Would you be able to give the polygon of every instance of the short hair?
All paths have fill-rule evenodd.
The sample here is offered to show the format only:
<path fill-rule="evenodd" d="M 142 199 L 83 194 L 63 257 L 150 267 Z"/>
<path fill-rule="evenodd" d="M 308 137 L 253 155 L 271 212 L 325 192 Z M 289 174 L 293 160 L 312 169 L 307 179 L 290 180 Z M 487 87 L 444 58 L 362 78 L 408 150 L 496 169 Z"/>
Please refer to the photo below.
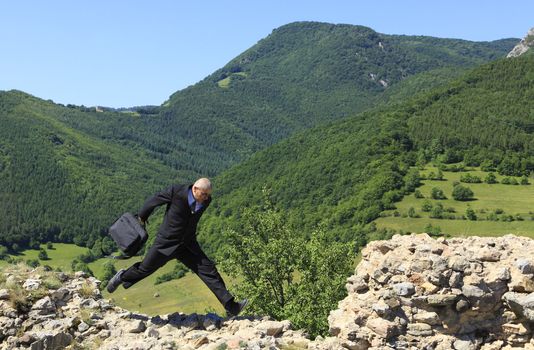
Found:
<path fill-rule="evenodd" d="M 194 186 L 203 190 L 210 190 L 212 189 L 212 185 L 210 180 L 207 178 L 199 178 L 194 184 Z"/>

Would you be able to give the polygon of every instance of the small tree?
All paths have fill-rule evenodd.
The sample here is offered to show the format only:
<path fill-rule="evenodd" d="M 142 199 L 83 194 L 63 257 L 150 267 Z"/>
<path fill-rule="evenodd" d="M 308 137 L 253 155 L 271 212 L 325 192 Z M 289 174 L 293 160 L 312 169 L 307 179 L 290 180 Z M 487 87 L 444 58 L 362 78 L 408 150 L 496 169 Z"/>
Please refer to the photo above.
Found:
<path fill-rule="evenodd" d="M 521 185 L 529 185 L 529 181 L 527 176 L 522 176 L 520 182 Z"/>
<path fill-rule="evenodd" d="M 408 216 L 411 218 L 415 218 L 419 216 L 416 213 L 415 209 L 412 207 L 411 206 L 408 210 Z"/>
<path fill-rule="evenodd" d="M 466 201 L 471 200 L 474 198 L 474 194 L 472 190 L 469 188 L 461 185 L 457 185 L 453 187 L 452 196 L 455 200 L 460 201 Z"/>
<path fill-rule="evenodd" d="M 108 282 L 117 272 L 115 267 L 112 261 L 106 261 L 103 266 L 103 273 L 102 282 L 100 286 L 102 290 L 106 287 Z"/>
<path fill-rule="evenodd" d="M 477 219 L 477 216 L 474 210 L 469 206 L 468 206 L 466 210 L 466 215 L 467 219 L 474 221 L 478 220 Z"/>
<path fill-rule="evenodd" d="M 443 206 L 441 203 L 437 203 L 433 208 L 430 215 L 431 218 L 442 219 L 444 210 Z"/>
<path fill-rule="evenodd" d="M 446 197 L 444 194 L 443 190 L 439 189 L 441 188 L 434 187 L 431 191 L 431 198 L 438 200 L 442 200 L 447 198 Z"/>
<path fill-rule="evenodd" d="M 496 177 L 494 173 L 491 172 L 487 174 L 484 181 L 488 184 L 493 184 L 497 183 L 497 181 Z"/>
<path fill-rule="evenodd" d="M 430 200 L 426 199 L 425 199 L 422 204 L 421 210 L 424 212 L 429 212 L 431 211 L 433 206 Z"/>
<path fill-rule="evenodd" d="M 0 260 L 3 260 L 7 258 L 8 256 L 8 251 L 7 247 L 6 247 L 2 245 L 0 245 Z"/>
<path fill-rule="evenodd" d="M 41 260 L 49 260 L 48 254 L 47 254 L 46 250 L 41 248 L 38 254 L 38 258 Z"/>
<path fill-rule="evenodd" d="M 438 226 L 432 226 L 429 222 L 424 229 L 425 232 L 431 236 L 435 237 L 442 236 L 442 231 L 440 227 Z"/>
<path fill-rule="evenodd" d="M 310 238 L 293 230 L 286 222 L 282 214 L 267 201 L 263 207 L 256 207 L 245 210 L 242 219 L 243 227 L 239 230 L 229 230 L 224 234 L 229 242 L 221 264 L 223 269 L 233 276 L 239 276 L 241 280 L 237 288 L 236 295 L 247 296 L 251 302 L 250 311 L 265 314 L 277 319 L 290 319 L 297 328 L 306 328 L 312 335 L 326 334 L 328 330 L 327 316 L 330 310 L 334 308 L 345 293 L 344 286 L 346 279 L 353 269 L 354 245 L 330 240 L 326 230 L 318 230 L 312 233 Z M 267 192 L 263 197 L 268 198 Z"/>

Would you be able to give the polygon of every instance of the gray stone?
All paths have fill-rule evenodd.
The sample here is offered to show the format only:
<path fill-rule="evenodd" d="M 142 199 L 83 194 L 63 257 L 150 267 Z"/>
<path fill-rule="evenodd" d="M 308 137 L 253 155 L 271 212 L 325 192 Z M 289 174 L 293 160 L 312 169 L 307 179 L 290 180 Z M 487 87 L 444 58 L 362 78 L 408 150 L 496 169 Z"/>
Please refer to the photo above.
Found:
<path fill-rule="evenodd" d="M 69 298 L 70 300 L 71 295 L 68 289 L 64 288 L 59 288 L 51 293 L 50 297 L 55 301 L 67 301 Z"/>
<path fill-rule="evenodd" d="M 516 260 L 515 264 L 518 269 L 524 274 L 534 274 L 534 262 L 531 260 L 526 259 L 522 258 L 520 258 Z"/>
<path fill-rule="evenodd" d="M 462 256 L 454 256 L 449 259 L 449 267 L 455 271 L 460 272 L 465 272 L 466 270 L 470 268 L 470 263 L 468 259 Z"/>
<path fill-rule="evenodd" d="M 420 312 L 414 315 L 414 320 L 420 323 L 425 323 L 431 325 L 436 325 L 441 323 L 438 314 L 435 312 Z"/>
<path fill-rule="evenodd" d="M 7 289 L 0 289 L 0 300 L 8 300 L 10 296 L 9 290 Z"/>
<path fill-rule="evenodd" d="M 413 283 L 407 282 L 403 282 L 405 283 L 399 283 L 392 285 L 393 289 L 397 295 L 405 297 L 408 296 L 413 295 L 415 292 L 415 287 Z"/>
<path fill-rule="evenodd" d="M 427 296 L 427 304 L 433 306 L 445 306 L 454 304 L 458 298 L 458 296 L 457 295 L 447 294 L 435 294 Z"/>
<path fill-rule="evenodd" d="M 482 289 L 477 286 L 473 285 L 464 285 L 462 288 L 462 294 L 468 298 L 470 299 L 473 298 L 481 298 L 483 297 L 485 293 Z"/>
<path fill-rule="evenodd" d="M 35 290 L 39 288 L 41 284 L 41 280 L 37 279 L 28 279 L 24 282 L 23 287 L 27 290 Z"/>
<path fill-rule="evenodd" d="M 467 311 L 470 307 L 470 305 L 468 301 L 463 299 L 461 299 L 456 303 L 455 310 L 461 313 Z"/>
<path fill-rule="evenodd" d="M 393 322 L 380 318 L 375 318 L 367 320 L 366 325 L 367 327 L 380 336 L 386 339 L 388 339 L 399 334 L 399 329 L 397 324 Z"/>
<path fill-rule="evenodd" d="M 512 292 L 508 292 L 503 295 L 503 299 L 509 306 L 512 310 L 518 317 L 522 317 L 526 319 L 530 322 L 534 322 L 534 292 L 527 295 L 520 293 Z"/>
<path fill-rule="evenodd" d="M 144 321 L 140 320 L 137 320 L 133 322 L 133 326 L 127 331 L 130 333 L 141 333 L 145 331 L 146 330 L 146 326 Z"/>
<path fill-rule="evenodd" d="M 346 288 L 349 293 L 353 293 L 353 292 L 357 293 L 364 292 L 368 290 L 368 286 L 366 282 L 362 277 L 355 275 L 351 276 L 347 280 Z"/>
<path fill-rule="evenodd" d="M 429 324 L 425 323 L 410 323 L 407 328 L 407 332 L 409 335 L 416 336 L 429 336 L 433 334 L 433 332 L 432 328 Z"/>
<path fill-rule="evenodd" d="M 261 323 L 255 328 L 263 332 L 268 336 L 276 336 L 280 334 L 283 330 L 285 325 L 283 322 L 275 321 L 266 321 Z"/>
<path fill-rule="evenodd" d="M 90 327 L 87 323 L 82 321 L 78 326 L 78 331 L 82 333 L 88 330 Z"/>
<path fill-rule="evenodd" d="M 67 333 L 57 333 L 59 334 L 45 336 L 43 339 L 36 341 L 32 343 L 30 349 L 33 350 L 50 350 L 52 349 L 57 350 L 66 348 L 71 343 L 73 339 L 71 335 Z"/>

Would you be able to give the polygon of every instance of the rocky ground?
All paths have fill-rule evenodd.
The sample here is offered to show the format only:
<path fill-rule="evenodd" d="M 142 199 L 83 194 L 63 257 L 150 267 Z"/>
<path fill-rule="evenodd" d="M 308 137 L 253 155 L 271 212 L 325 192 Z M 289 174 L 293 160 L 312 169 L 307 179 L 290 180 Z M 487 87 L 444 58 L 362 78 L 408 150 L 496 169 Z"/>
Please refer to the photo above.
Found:
<path fill-rule="evenodd" d="M 349 294 L 339 305 L 339 309 L 331 312 L 329 319 L 331 333 L 336 336 L 344 347 L 351 349 L 408 349 L 465 350 L 534 349 L 533 329 L 534 323 L 534 240 L 510 235 L 494 238 L 434 239 L 424 235 L 394 236 L 391 240 L 371 242 L 363 251 L 363 259 L 356 269 L 356 274 L 349 278 L 347 286 Z"/>
<path fill-rule="evenodd" d="M 278 321 L 260 317 L 223 318 L 214 314 L 201 315 L 177 313 L 152 317 L 124 310 L 103 299 L 98 288 L 99 281 L 80 272 L 72 275 L 35 269 L 20 265 L 4 269 L 0 275 L 0 349 L 218 349 L 353 349 L 384 350 L 388 349 L 489 350 L 534 349 L 534 240 L 510 235 L 498 238 L 434 239 L 423 233 L 422 235 L 394 236 L 391 240 L 371 242 L 363 251 L 363 259 L 347 282 L 348 295 L 329 316 L 331 337 L 310 340 L 304 331 L 292 330 L 290 321 Z"/>

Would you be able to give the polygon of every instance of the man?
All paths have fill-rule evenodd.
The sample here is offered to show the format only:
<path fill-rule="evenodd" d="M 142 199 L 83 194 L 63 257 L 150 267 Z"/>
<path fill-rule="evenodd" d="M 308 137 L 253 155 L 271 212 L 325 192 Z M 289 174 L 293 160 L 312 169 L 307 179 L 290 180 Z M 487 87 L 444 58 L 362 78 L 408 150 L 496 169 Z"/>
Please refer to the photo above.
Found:
<path fill-rule="evenodd" d="M 120 270 L 109 282 L 107 286 L 108 292 L 112 293 L 122 284 L 126 289 L 154 272 L 172 259 L 177 259 L 198 275 L 207 286 L 216 296 L 230 316 L 237 316 L 244 308 L 248 302 L 246 299 L 237 303 L 227 289 L 223 280 L 212 261 L 205 255 L 196 239 L 196 230 L 198 221 L 210 203 L 212 188 L 210 180 L 206 178 L 200 178 L 192 185 L 174 185 L 156 194 L 147 200 L 138 214 L 139 219 L 143 227 L 155 208 L 165 204 L 166 210 L 164 218 L 154 242 L 142 261 L 136 263 L 126 270 Z"/>

